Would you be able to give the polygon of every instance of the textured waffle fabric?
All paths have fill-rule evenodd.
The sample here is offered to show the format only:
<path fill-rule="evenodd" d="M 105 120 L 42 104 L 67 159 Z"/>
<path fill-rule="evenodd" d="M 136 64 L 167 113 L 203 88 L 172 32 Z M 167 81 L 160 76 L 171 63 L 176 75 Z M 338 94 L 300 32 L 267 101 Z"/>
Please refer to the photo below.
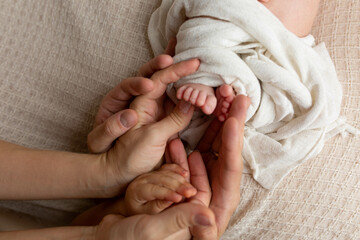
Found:
<path fill-rule="evenodd" d="M 26 1 L 2 0 L 0 4 L 0 135 L 1 139 L 30 147 L 82 152 L 86 151 L 86 136 L 90 129 L 101 98 L 120 80 L 135 74 L 139 66 L 152 57 L 146 31 L 151 13 L 159 6 L 160 1 L 132 0 L 87 1 L 83 0 L 30 0 Z M 250 175 L 244 175 L 241 190 L 242 200 L 232 219 L 223 239 L 358 239 L 360 235 L 360 139 L 350 136 L 344 138 L 338 136 L 327 143 L 318 157 L 311 159 L 296 169 L 273 191 L 267 191 L 255 182 Z M 356 0 L 323 0 L 312 34 L 319 41 L 324 41 L 334 62 L 344 93 L 341 113 L 353 127 L 360 128 L 360 2 Z M 21 229 L 39 226 L 54 226 L 68 223 L 75 214 L 90 205 L 91 201 L 68 200 L 64 201 L 31 201 L 23 202 L 1 201 L 0 230 Z"/>

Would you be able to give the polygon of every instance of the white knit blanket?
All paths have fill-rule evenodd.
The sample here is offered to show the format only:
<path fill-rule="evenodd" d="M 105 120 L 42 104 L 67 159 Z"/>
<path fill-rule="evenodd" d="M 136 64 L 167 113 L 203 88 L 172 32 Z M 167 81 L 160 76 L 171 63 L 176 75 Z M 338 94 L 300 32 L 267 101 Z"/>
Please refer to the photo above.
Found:
<path fill-rule="evenodd" d="M 254 178 L 264 187 L 269 189 L 273 188 L 296 166 L 319 153 L 327 139 L 350 128 L 339 116 L 342 96 L 342 90 L 336 74 L 335 69 L 324 44 L 313 47 L 311 37 L 304 40 L 299 38 L 287 30 L 281 22 L 266 8 L 256 0 L 163 0 L 161 5 L 154 13 L 151 18 L 148 32 L 151 45 L 156 56 L 163 52 L 169 39 L 177 37 L 175 62 L 197 57 L 201 60 L 201 65 L 197 73 L 182 79 L 171 87 L 170 96 L 174 94 L 174 90 L 185 83 L 201 83 L 215 88 L 225 83 L 231 85 L 237 94 L 243 94 L 251 97 L 251 105 L 248 111 L 243 152 L 245 171 L 252 173 Z M 185 139 L 193 146 L 202 134 L 204 120 L 198 120 L 195 125 L 202 127 L 194 129 L 190 128 L 184 134 Z"/>

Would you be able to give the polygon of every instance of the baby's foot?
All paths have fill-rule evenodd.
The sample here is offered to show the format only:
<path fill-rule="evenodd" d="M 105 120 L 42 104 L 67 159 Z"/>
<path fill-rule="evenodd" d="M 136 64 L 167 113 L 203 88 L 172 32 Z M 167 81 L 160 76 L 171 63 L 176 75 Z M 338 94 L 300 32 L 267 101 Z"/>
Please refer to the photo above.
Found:
<path fill-rule="evenodd" d="M 214 113 L 214 115 L 218 117 L 218 120 L 222 122 L 225 121 L 228 116 L 229 111 L 233 100 L 235 95 L 233 90 L 231 86 L 229 85 L 222 85 L 216 89 L 216 95 L 217 101 L 218 103 Z"/>
<path fill-rule="evenodd" d="M 211 114 L 215 109 L 217 101 L 213 88 L 205 85 L 199 84 L 188 84 L 181 86 L 177 91 L 177 99 L 182 100 L 189 102 L 195 106 L 201 108 L 202 111 L 206 114 Z"/>

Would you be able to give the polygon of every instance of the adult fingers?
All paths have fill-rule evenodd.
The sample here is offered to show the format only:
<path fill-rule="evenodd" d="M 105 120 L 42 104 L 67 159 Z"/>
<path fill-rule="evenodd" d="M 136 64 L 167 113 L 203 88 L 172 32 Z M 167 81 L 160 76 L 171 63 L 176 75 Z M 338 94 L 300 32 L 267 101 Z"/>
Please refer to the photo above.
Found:
<path fill-rule="evenodd" d="M 172 57 L 166 54 L 162 54 L 154 58 L 140 67 L 138 74 L 139 76 L 148 78 L 150 77 L 156 72 L 170 66 L 172 63 L 173 65 L 173 61 Z"/>
<path fill-rule="evenodd" d="M 180 139 L 178 138 L 173 140 L 168 144 L 168 153 L 169 159 L 171 162 L 180 166 L 188 172 L 189 172 L 189 168 L 186 151 L 185 152 L 184 146 Z M 190 181 L 190 176 L 188 173 L 185 177 L 187 181 Z"/>
<path fill-rule="evenodd" d="M 168 84 L 175 82 L 181 78 L 196 72 L 200 65 L 200 61 L 197 59 L 189 59 L 191 60 L 184 61 L 174 64 L 167 68 L 160 71 L 158 71 L 152 75 L 151 79 L 153 80 L 155 86 L 154 87 L 153 91 L 149 92 L 146 96 L 151 99 L 157 99 L 163 95 L 165 91 Z"/>
<path fill-rule="evenodd" d="M 216 119 L 215 118 L 207 129 L 203 136 L 199 142 L 196 148 L 198 150 L 202 153 L 206 153 L 210 151 L 212 147 L 212 145 L 215 139 L 219 134 L 220 128 L 221 130 L 222 123 Z"/>
<path fill-rule="evenodd" d="M 229 222 L 231 216 L 240 200 L 240 187 L 242 172 L 241 147 L 239 122 L 233 117 L 226 119 L 223 130 L 222 139 L 222 145 L 220 149 L 220 154 L 218 160 L 218 170 L 217 179 L 212 182 L 213 196 L 209 207 L 215 212 L 219 236 L 221 236 L 225 230 Z"/>
<path fill-rule="evenodd" d="M 206 169 L 200 153 L 195 151 L 196 152 L 191 153 L 189 157 L 190 178 L 190 182 L 195 189 L 196 187 L 197 193 L 191 200 L 195 199 L 201 202 L 206 206 L 209 206 L 211 198 L 211 190 L 210 186 Z"/>
<path fill-rule="evenodd" d="M 228 119 L 225 121 L 222 133 L 221 139 L 220 156 L 218 160 L 219 166 L 219 179 L 213 183 L 212 187 L 214 192 L 210 207 L 216 215 L 219 235 L 220 236 L 225 230 L 232 214 L 240 200 L 240 188 L 242 168 L 243 168 L 241 157 L 243 139 L 244 127 L 247 109 L 249 105 L 249 101 L 247 97 L 243 96 L 238 96 L 234 101 Z"/>
<path fill-rule="evenodd" d="M 185 128 L 189 123 L 192 117 L 194 111 L 194 107 L 189 103 L 184 101 L 180 101 L 175 108 L 173 112 L 160 121 L 155 123 L 151 126 L 154 133 L 153 135 L 157 137 L 162 141 L 164 140 L 166 141 L 172 136 Z"/>
<path fill-rule="evenodd" d="M 229 113 L 229 117 L 234 117 L 238 120 L 240 124 L 242 129 L 244 128 L 246 117 L 248 107 L 249 109 L 250 102 L 250 98 L 246 97 L 248 96 L 241 95 L 239 95 L 235 97 L 232 103 Z"/>
<path fill-rule="evenodd" d="M 196 239 L 209 239 L 209 240 L 217 238 L 217 232 L 215 222 L 215 217 L 211 210 L 204 206 L 198 204 L 188 203 L 184 203 L 170 208 L 161 213 L 156 215 L 152 215 L 149 219 L 144 220 L 143 225 L 146 226 L 139 230 L 147 229 L 141 233 L 138 239 L 146 239 L 146 236 L 153 236 L 152 239 L 164 239 L 169 236 L 183 229 L 190 227 L 197 227 L 202 229 L 202 231 L 196 232 L 198 234 L 193 236 Z"/>
<path fill-rule="evenodd" d="M 241 156 L 243 144 L 244 130 L 247 111 L 250 104 L 250 100 L 247 96 L 239 95 L 234 100 L 230 109 L 228 121 L 225 122 L 222 135 L 221 142 L 221 149 L 222 155 L 224 159 L 231 159 Z M 228 166 L 233 162 L 229 161 L 224 161 L 225 169 L 234 169 L 235 166 L 232 165 Z M 242 162 L 240 161 L 234 161 L 234 164 Z M 236 120 L 238 124 L 233 123 L 234 120 Z"/>
<path fill-rule="evenodd" d="M 97 239 L 127 239 L 131 240 L 144 239 L 166 239 L 167 237 L 174 236 L 181 231 L 187 230 L 190 227 L 195 227 L 203 231 L 196 231 L 194 235 L 193 234 L 194 239 L 206 239 L 208 240 L 217 239 L 217 231 L 215 223 L 215 217 L 212 211 L 207 207 L 192 203 L 184 203 L 167 209 L 159 214 L 151 215 L 136 215 L 126 218 L 114 215 L 109 215 L 104 218 L 96 230 L 95 234 Z"/>
<path fill-rule="evenodd" d="M 89 150 L 94 153 L 99 153 L 107 151 L 115 140 L 126 132 L 131 128 L 137 124 L 138 118 L 136 111 L 129 109 L 117 113 L 113 115 L 107 119 L 102 123 L 93 129 L 89 134 L 87 140 Z"/>
<path fill-rule="evenodd" d="M 220 165 L 220 169 L 221 173 L 222 181 L 220 181 L 221 188 L 224 191 L 230 191 L 235 190 L 239 187 L 241 178 L 242 166 L 241 156 L 242 148 L 242 140 L 243 136 L 241 131 L 239 122 L 233 117 L 227 119 L 224 125 L 222 137 L 222 144 L 220 150 L 220 156 L 218 160 Z"/>
<path fill-rule="evenodd" d="M 116 113 L 127 108 L 132 97 L 140 95 L 145 94 L 153 90 L 154 86 L 152 80 L 146 78 L 138 77 L 131 78 L 127 78 L 122 81 L 106 95 L 102 101 L 97 115 L 95 121 L 94 128 L 104 122 L 107 118 Z"/>
<path fill-rule="evenodd" d="M 171 38 L 173 39 L 170 39 L 166 49 L 165 50 L 164 54 L 158 56 L 154 58 L 140 67 L 138 74 L 139 76 L 144 77 L 151 77 L 154 73 L 167 67 L 174 63 L 172 58 L 175 54 L 176 38 Z"/>
<path fill-rule="evenodd" d="M 220 136 L 221 131 L 222 123 L 215 119 L 210 125 L 199 142 L 196 148 L 197 149 L 202 153 L 209 152 L 212 148 L 215 141 L 215 145 L 220 145 L 220 141 L 221 139 L 217 136 Z M 234 117 L 241 123 L 240 126 L 241 126 L 240 130 L 243 132 L 244 125 L 246 117 L 246 112 L 250 104 L 250 100 L 247 96 L 240 95 L 236 97 L 235 98 L 233 102 L 229 113 L 229 117 Z M 220 146 L 216 146 L 217 150 Z"/>

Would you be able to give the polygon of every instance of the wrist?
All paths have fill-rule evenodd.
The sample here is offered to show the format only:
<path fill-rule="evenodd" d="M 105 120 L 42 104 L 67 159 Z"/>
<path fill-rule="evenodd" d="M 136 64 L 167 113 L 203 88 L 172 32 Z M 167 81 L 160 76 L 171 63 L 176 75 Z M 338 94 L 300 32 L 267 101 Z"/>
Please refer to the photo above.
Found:
<path fill-rule="evenodd" d="M 125 164 L 120 168 L 116 166 L 120 164 L 115 164 L 112 155 L 112 150 L 98 155 L 97 162 L 92 171 L 94 175 L 98 176 L 97 181 L 99 181 L 94 183 L 97 189 L 99 194 L 98 198 L 111 198 L 120 195 L 124 193 L 128 184 L 131 180 L 130 174 L 128 172 Z M 119 159 L 115 156 L 115 161 L 120 161 Z"/>
<path fill-rule="evenodd" d="M 0 181 L 0 198 L 5 199 L 19 200 L 24 199 L 30 200 L 33 199 L 55 199 L 78 198 L 91 198 L 102 197 L 103 187 L 102 183 L 103 175 L 101 171 L 101 156 L 93 154 L 83 154 L 67 152 L 40 150 L 35 150 L 0 141 L 0 176 L 7 181 Z"/>

